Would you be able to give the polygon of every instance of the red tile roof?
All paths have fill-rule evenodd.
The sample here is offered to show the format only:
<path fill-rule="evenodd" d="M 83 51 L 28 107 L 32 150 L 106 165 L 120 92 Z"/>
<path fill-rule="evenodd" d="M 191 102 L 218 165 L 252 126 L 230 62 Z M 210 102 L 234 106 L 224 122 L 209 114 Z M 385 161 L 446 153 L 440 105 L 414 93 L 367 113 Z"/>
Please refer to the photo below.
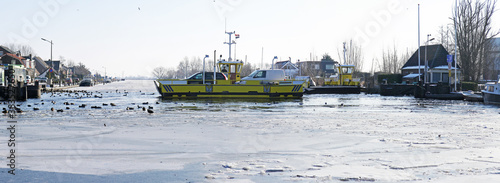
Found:
<path fill-rule="evenodd" d="M 18 56 L 15 54 L 7 53 L 5 54 L 20 61 L 21 63 L 22 64 L 26 67 L 25 63 L 23 62 L 24 58 Z"/>

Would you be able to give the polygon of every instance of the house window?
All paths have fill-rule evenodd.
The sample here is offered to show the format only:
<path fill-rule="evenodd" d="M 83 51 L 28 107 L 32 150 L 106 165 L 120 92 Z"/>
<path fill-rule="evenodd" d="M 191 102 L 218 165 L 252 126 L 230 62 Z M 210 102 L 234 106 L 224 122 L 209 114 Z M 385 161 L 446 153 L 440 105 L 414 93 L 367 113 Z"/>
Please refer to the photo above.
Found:
<path fill-rule="evenodd" d="M 331 70 L 335 69 L 334 66 L 334 64 L 326 64 L 325 68 L 326 66 L 326 70 Z"/>
<path fill-rule="evenodd" d="M 437 83 L 441 81 L 442 81 L 441 78 L 441 73 L 432 73 L 432 83 Z"/>
<path fill-rule="evenodd" d="M 314 68 L 316 69 L 314 70 L 319 70 L 320 69 L 320 65 L 319 64 L 315 64 Z"/>
<path fill-rule="evenodd" d="M 448 73 L 443 73 L 442 76 L 442 82 L 445 83 L 449 83 L 449 79 L 448 75 L 449 77 Z"/>

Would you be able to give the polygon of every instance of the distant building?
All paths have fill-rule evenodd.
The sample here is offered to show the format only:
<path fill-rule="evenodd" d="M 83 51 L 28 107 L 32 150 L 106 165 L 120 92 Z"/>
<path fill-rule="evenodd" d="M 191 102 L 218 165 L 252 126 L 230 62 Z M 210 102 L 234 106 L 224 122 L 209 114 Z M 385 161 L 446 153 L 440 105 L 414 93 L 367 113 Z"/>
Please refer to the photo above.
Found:
<path fill-rule="evenodd" d="M 42 77 L 46 77 L 47 72 L 49 71 L 49 67 L 41 57 L 37 56 L 33 58 L 34 63 L 35 67 L 35 72 L 36 72 L 38 76 Z"/>
<path fill-rule="evenodd" d="M 8 53 L 3 53 L 5 54 L 1 55 L 1 64 L 4 65 L 13 64 L 20 65 L 24 65 L 22 66 L 26 67 L 25 62 L 25 58 L 17 55 L 16 54 Z"/>
<path fill-rule="evenodd" d="M 418 82 L 420 77 L 423 82 L 425 77 L 424 73 L 425 69 L 425 59 L 426 47 L 427 49 L 427 67 L 428 71 L 427 76 L 429 83 L 436 83 L 440 82 L 445 83 L 453 83 L 454 79 L 455 65 L 454 59 L 451 64 L 451 70 L 452 74 L 451 77 L 451 81 L 449 77 L 449 71 L 447 59 L 447 55 L 449 54 L 444 47 L 440 43 L 435 45 L 421 46 L 420 49 L 420 64 L 418 61 L 418 48 L 414 53 L 401 69 L 403 77 L 403 81 L 411 83 L 412 82 Z M 460 78 L 461 73 L 460 68 L 457 64 L 457 78 Z"/>
<path fill-rule="evenodd" d="M 0 45 L 0 56 L 5 55 L 3 54 L 9 53 L 14 54 L 14 51 L 10 50 L 8 47 Z"/>
<path fill-rule="evenodd" d="M 484 73 L 483 78 L 486 80 L 496 80 L 500 79 L 500 37 L 498 38 L 493 38 L 488 41 L 487 46 L 486 57 L 486 61 Z"/>
<path fill-rule="evenodd" d="M 280 61 L 275 63 L 274 68 L 275 69 L 279 69 L 284 70 L 286 76 L 288 76 L 292 78 L 298 75 L 299 73 L 299 69 L 297 65 L 292 63 L 290 60 L 286 60 L 288 61 Z"/>
<path fill-rule="evenodd" d="M 321 77 L 329 77 L 329 76 L 334 74 L 337 72 L 335 66 L 338 62 L 333 60 L 327 59 L 323 59 L 320 61 L 301 61 L 297 63 L 298 64 L 302 71 L 302 75 L 308 75 L 314 77 L 318 76 Z"/>

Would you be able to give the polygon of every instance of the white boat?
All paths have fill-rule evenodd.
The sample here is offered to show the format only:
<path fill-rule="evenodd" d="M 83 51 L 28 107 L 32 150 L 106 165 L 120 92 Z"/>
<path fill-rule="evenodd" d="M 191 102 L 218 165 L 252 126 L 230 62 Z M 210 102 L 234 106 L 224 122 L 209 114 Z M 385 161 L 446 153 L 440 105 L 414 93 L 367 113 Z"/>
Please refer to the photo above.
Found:
<path fill-rule="evenodd" d="M 482 90 L 483 99 L 485 104 L 493 104 L 500 105 L 500 81 L 496 81 L 498 82 L 491 83 L 487 83 L 485 84 L 485 88 L 486 89 Z"/>

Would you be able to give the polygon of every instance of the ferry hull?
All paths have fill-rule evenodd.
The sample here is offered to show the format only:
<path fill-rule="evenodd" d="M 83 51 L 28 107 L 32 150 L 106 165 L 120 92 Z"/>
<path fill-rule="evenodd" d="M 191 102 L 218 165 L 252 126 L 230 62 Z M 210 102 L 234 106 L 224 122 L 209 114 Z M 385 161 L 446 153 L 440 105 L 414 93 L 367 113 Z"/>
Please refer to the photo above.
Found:
<path fill-rule="evenodd" d="M 306 88 L 305 91 L 306 94 L 360 94 L 361 90 L 361 87 L 359 86 L 318 86 L 316 87 Z"/>
<path fill-rule="evenodd" d="M 303 88 L 302 84 L 288 85 L 246 85 L 232 84 L 226 85 L 194 84 L 162 84 L 156 81 L 155 81 L 158 91 L 164 99 L 175 98 L 301 98 L 303 95 Z"/>
<path fill-rule="evenodd" d="M 487 92 L 483 91 L 483 99 L 485 104 L 489 104 L 500 105 L 500 94 L 498 94 L 491 92 Z"/>

